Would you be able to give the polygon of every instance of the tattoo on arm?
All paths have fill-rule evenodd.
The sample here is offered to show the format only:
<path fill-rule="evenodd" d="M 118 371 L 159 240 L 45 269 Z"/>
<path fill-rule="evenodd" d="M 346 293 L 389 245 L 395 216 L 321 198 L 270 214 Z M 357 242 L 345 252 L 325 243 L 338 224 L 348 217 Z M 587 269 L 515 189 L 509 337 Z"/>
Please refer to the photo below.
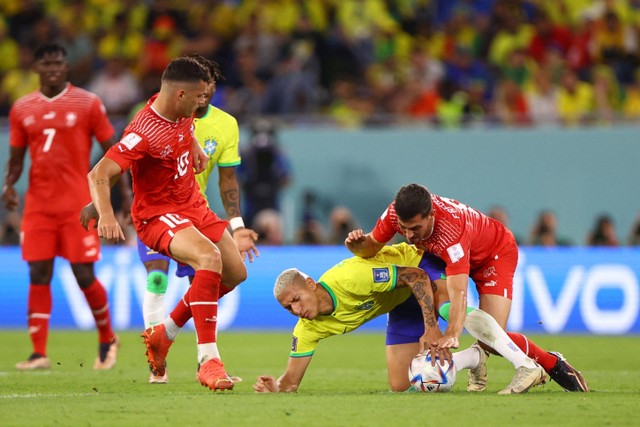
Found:
<path fill-rule="evenodd" d="M 426 273 L 420 270 L 404 268 L 398 268 L 398 284 L 402 286 L 406 286 L 410 287 L 422 310 L 426 326 L 435 327 L 437 326 L 433 296 L 429 291 L 428 293 L 430 281 Z M 433 285 L 431 282 L 432 288 L 433 290 Z"/>
<path fill-rule="evenodd" d="M 236 217 L 241 215 L 240 210 L 240 195 L 238 189 L 230 189 L 232 190 L 225 191 L 221 193 L 221 197 L 224 208 L 228 218 Z"/>
<path fill-rule="evenodd" d="M 92 187 L 95 187 L 101 185 L 110 185 L 111 184 L 109 179 L 100 178 L 95 180 L 92 183 Z"/>

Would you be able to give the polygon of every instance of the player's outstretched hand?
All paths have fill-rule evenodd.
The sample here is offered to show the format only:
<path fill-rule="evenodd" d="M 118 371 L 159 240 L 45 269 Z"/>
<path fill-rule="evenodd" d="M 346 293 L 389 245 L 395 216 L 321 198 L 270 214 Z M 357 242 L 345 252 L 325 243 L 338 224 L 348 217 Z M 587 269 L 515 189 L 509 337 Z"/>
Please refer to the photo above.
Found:
<path fill-rule="evenodd" d="M 457 349 L 459 346 L 459 342 L 457 337 L 451 336 L 445 334 L 442 338 L 440 338 L 432 343 L 432 346 L 434 346 L 440 349 L 448 349 L 453 348 Z"/>
<path fill-rule="evenodd" d="M 432 357 L 431 364 L 435 367 L 436 358 L 439 360 L 441 365 L 444 366 L 445 360 L 450 363 L 452 362 L 452 354 L 449 348 L 440 348 L 437 344 L 439 339 L 443 338 L 441 334 L 429 336 L 426 332 L 420 339 L 420 352 L 422 353 L 428 351 L 433 355 L 437 357 Z"/>
<path fill-rule="evenodd" d="M 354 244 L 361 243 L 365 241 L 365 234 L 362 229 L 358 229 L 350 231 L 345 239 L 345 245 L 349 246 L 350 244 Z"/>
<path fill-rule="evenodd" d="M 18 206 L 19 202 L 19 198 L 17 193 L 14 187 L 6 184 L 3 188 L 2 199 L 5 205 L 8 210 L 15 210 Z"/>
<path fill-rule="evenodd" d="M 264 375 L 257 377 L 257 382 L 253 386 L 254 390 L 259 393 L 270 393 L 279 392 L 279 387 L 274 377 L 271 376 Z"/>
<path fill-rule="evenodd" d="M 99 215 L 92 201 L 90 203 L 85 206 L 81 211 L 80 216 L 80 221 L 82 225 L 85 230 L 89 231 L 89 228 L 91 221 L 95 220 L 93 228 L 97 228 L 98 225 Z"/>
<path fill-rule="evenodd" d="M 259 251 L 255 244 L 258 238 L 258 234 L 254 230 L 246 228 L 237 228 L 233 233 L 233 238 L 241 254 L 243 260 L 248 257 L 249 262 L 253 262 L 256 257 L 259 257 Z"/>

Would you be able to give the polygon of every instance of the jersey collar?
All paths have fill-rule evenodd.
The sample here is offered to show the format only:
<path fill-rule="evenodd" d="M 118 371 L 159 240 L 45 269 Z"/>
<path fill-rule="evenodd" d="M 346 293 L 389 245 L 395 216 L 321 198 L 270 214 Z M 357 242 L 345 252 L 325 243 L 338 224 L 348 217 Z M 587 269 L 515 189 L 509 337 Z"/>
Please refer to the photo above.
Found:
<path fill-rule="evenodd" d="M 338 306 L 338 301 L 335 295 L 330 287 L 325 283 L 321 281 L 319 282 L 318 282 L 329 294 L 332 300 L 333 304 L 333 308 L 332 314 L 337 310 Z"/>

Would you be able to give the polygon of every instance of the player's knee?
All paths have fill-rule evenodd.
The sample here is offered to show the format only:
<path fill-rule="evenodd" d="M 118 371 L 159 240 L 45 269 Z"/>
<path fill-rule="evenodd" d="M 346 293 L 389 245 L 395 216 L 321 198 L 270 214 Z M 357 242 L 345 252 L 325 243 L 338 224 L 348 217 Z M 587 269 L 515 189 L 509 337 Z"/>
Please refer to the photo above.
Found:
<path fill-rule="evenodd" d="M 94 263 L 72 263 L 71 268 L 78 284 L 80 288 L 85 289 L 91 286 L 96 280 L 94 272 Z"/>
<path fill-rule="evenodd" d="M 221 260 L 221 256 L 219 251 L 215 250 L 207 250 L 199 251 L 196 258 L 197 262 L 201 269 L 216 271 L 220 271 L 222 267 Z"/>
<path fill-rule="evenodd" d="M 155 270 L 150 272 L 147 276 L 147 291 L 154 294 L 161 295 L 165 295 L 168 284 L 168 277 L 164 271 L 159 271 Z"/>
<path fill-rule="evenodd" d="M 408 378 L 389 378 L 389 386 L 391 391 L 394 392 L 403 392 L 407 390 L 410 386 L 410 384 L 408 380 Z"/>
<path fill-rule="evenodd" d="M 52 278 L 53 272 L 53 263 L 39 262 L 35 262 L 33 263 L 29 263 L 29 278 L 31 284 L 41 284 L 46 285 L 50 284 Z"/>
<path fill-rule="evenodd" d="M 246 268 L 243 263 L 243 265 L 230 271 L 224 271 L 225 275 L 224 280 L 225 283 L 228 287 L 233 288 L 237 286 L 246 280 L 248 276 Z"/>

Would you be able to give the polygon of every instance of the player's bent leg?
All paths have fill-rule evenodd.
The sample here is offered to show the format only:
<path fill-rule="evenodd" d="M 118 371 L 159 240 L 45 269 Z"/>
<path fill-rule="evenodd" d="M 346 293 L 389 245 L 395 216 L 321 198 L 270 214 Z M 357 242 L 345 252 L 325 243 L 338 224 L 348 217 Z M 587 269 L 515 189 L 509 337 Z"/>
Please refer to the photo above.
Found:
<path fill-rule="evenodd" d="M 388 380 L 391 391 L 396 392 L 402 392 L 408 390 L 410 386 L 408 375 L 408 369 L 412 359 L 419 353 L 419 346 L 418 342 L 411 342 L 413 343 L 394 344 L 386 346 L 386 357 L 388 376 Z"/>
<path fill-rule="evenodd" d="M 169 263 L 168 259 L 159 259 L 143 262 L 147 271 L 147 284 L 143 302 L 143 317 L 145 328 L 161 323 L 165 317 L 165 295 L 168 284 L 168 271 Z"/>
<path fill-rule="evenodd" d="M 215 243 L 221 253 L 223 269 L 222 276 L 222 284 L 231 290 L 246 280 L 247 276 L 247 271 L 246 266 L 236 245 L 232 237 L 229 232 L 225 230 L 220 240 Z"/>
<path fill-rule="evenodd" d="M 506 330 L 508 320 L 512 303 L 511 299 L 499 295 L 487 294 L 479 294 L 479 308 L 493 317 L 502 329 Z"/>

